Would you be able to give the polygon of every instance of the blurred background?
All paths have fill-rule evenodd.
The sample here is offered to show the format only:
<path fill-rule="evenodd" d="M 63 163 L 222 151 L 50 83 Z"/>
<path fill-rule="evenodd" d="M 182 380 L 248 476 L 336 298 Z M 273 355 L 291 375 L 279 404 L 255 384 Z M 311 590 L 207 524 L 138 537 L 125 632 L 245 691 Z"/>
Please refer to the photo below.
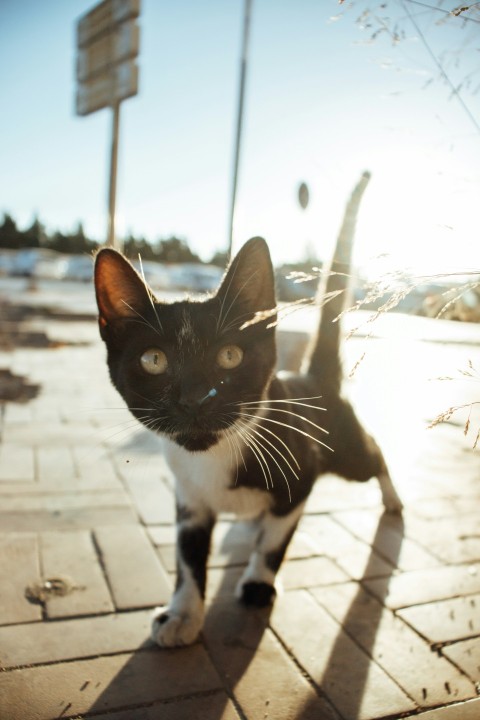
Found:
<path fill-rule="evenodd" d="M 364 277 L 400 269 L 415 275 L 478 271 L 480 160 L 480 4 L 405 0 L 383 1 L 253 0 L 233 241 L 234 251 L 252 235 L 263 235 L 269 243 L 274 263 L 283 270 L 308 268 L 329 258 L 348 195 L 363 169 L 372 171 L 372 180 L 362 203 L 355 248 L 355 263 Z M 179 0 L 142 0 L 140 17 L 139 94 L 121 104 L 117 202 L 117 233 L 130 255 L 190 267 L 147 266 L 147 275 L 156 286 L 214 288 L 226 263 L 244 11 L 244 0 Z M 2 0 L 0 4 L 0 61 L 2 109 L 0 120 L 0 226 L 1 270 L 5 273 L 91 279 L 90 249 L 106 241 L 111 114 L 109 107 L 82 118 L 75 114 L 76 23 L 93 5 L 92 0 Z M 6 250 L 40 245 L 52 252 L 22 252 L 20 259 Z M 303 209 L 297 197 L 301 182 L 308 186 L 309 202 Z M 282 293 L 287 300 L 299 294 L 291 282 Z M 468 302 L 472 306 L 478 302 L 474 290 Z"/>

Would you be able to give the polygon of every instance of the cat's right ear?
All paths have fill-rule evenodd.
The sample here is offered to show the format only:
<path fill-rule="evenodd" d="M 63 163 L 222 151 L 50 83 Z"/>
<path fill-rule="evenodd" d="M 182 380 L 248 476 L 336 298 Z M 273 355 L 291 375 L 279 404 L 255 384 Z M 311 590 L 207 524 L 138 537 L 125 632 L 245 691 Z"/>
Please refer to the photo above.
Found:
<path fill-rule="evenodd" d="M 151 302 L 150 291 L 143 280 L 130 263 L 121 253 L 110 248 L 103 248 L 96 255 L 95 262 L 94 279 L 100 326 L 105 327 L 114 320 L 138 317 L 143 315 Z"/>

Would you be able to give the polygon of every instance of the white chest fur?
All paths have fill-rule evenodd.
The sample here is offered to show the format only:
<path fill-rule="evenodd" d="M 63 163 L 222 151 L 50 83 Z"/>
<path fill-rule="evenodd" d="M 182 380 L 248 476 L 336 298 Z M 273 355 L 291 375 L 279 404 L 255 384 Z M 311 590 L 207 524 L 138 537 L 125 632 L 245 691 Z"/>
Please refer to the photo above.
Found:
<path fill-rule="evenodd" d="M 268 492 L 242 487 L 235 488 L 238 459 L 225 438 L 206 452 L 191 453 L 166 438 L 164 442 L 165 456 L 175 477 L 177 499 L 180 504 L 192 509 L 208 508 L 216 515 L 220 513 L 233 513 L 239 517 L 251 518 L 259 515 L 271 506 L 272 500 Z"/>

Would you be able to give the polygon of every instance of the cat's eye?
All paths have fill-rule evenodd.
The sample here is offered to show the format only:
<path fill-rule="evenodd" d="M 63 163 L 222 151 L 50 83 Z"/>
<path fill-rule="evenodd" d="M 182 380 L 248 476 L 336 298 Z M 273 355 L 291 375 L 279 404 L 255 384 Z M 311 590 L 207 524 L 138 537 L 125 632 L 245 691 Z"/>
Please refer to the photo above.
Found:
<path fill-rule="evenodd" d="M 243 359 L 243 350 L 239 347 L 235 345 L 227 345 L 220 349 L 217 355 L 217 364 L 224 369 L 233 369 L 239 366 Z"/>
<path fill-rule="evenodd" d="M 142 368 L 149 374 L 156 375 L 164 373 L 166 371 L 168 364 L 167 358 L 165 354 L 162 350 L 153 348 L 146 351 L 142 354 L 140 360 Z"/>

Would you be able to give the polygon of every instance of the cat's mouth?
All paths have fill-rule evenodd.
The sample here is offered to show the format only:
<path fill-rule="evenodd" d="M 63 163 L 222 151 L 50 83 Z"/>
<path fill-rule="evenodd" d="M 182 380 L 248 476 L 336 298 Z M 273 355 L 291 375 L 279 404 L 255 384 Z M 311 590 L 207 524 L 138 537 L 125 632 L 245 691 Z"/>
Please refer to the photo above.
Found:
<path fill-rule="evenodd" d="M 219 442 L 221 433 L 217 432 L 188 433 L 184 432 L 178 432 L 171 438 L 180 446 L 191 452 L 204 452 Z"/>

